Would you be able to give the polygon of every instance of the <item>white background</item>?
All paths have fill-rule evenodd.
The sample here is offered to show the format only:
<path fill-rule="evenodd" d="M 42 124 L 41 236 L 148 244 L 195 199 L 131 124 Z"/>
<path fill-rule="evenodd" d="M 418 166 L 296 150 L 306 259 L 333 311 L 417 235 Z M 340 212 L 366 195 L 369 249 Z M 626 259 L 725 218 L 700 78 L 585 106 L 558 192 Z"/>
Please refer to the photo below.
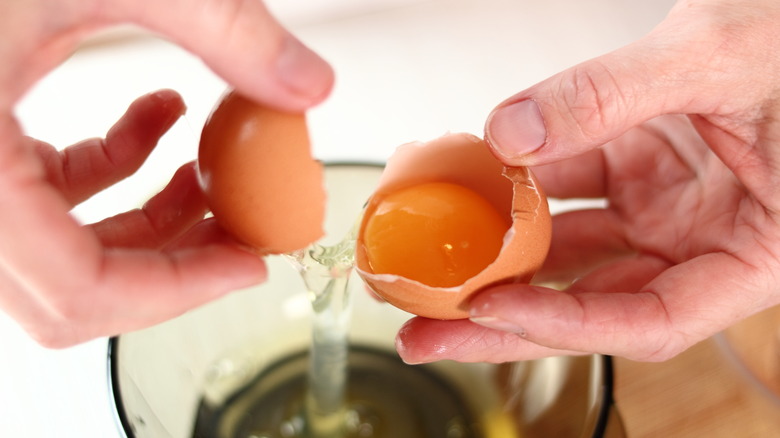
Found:
<path fill-rule="evenodd" d="M 274 0 L 268 4 L 293 31 L 334 65 L 338 81 L 331 99 L 310 113 L 311 129 L 316 155 L 322 159 L 383 161 L 400 143 L 434 138 L 448 131 L 465 131 L 480 135 L 486 114 L 501 100 L 561 70 L 641 37 L 663 18 L 673 2 L 669 0 L 429 0 Z M 102 136 L 135 97 L 161 87 L 179 90 L 188 104 L 188 113 L 163 140 L 142 170 L 135 176 L 77 208 L 73 214 L 87 223 L 137 206 L 164 184 L 178 165 L 194 159 L 200 127 L 225 85 L 197 59 L 166 42 L 131 31 L 120 31 L 85 47 L 40 83 L 20 103 L 17 113 L 28 134 L 62 147 L 87 137 Z M 6 316 L 0 312 L 0 437 L 118 437 L 107 389 L 105 338 L 60 351 L 45 350 L 34 343 Z"/>

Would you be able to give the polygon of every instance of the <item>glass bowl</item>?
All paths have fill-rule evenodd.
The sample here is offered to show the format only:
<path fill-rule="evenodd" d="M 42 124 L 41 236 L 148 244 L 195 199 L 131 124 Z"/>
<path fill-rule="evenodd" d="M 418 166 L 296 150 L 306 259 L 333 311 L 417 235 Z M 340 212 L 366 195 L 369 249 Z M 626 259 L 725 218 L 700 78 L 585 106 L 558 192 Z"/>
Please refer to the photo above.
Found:
<path fill-rule="evenodd" d="M 109 339 L 109 382 L 120 431 L 126 438 L 262 438 L 299 436 L 300 425 L 294 411 L 297 402 L 291 394 L 305 386 L 306 360 L 311 339 L 312 305 L 301 277 L 284 257 L 268 257 L 269 281 L 255 288 L 239 291 L 157 326 Z M 612 368 L 609 356 L 556 357 L 504 364 L 465 364 L 447 361 L 426 365 L 405 365 L 394 351 L 394 334 L 411 315 L 373 299 L 353 272 L 349 286 L 354 303 L 349 333 L 349 391 L 355 399 L 373 398 L 385 406 L 363 406 L 354 409 L 350 432 L 355 437 L 388 436 L 410 438 L 612 437 L 624 437 L 623 428 L 612 401 Z M 325 244 L 344 235 L 353 225 L 379 177 L 383 166 L 371 164 L 333 164 L 326 166 L 326 187 L 329 194 Z M 371 416 L 371 408 L 393 412 L 404 421 L 387 421 L 380 415 Z M 417 425 L 408 428 L 407 419 Z"/>

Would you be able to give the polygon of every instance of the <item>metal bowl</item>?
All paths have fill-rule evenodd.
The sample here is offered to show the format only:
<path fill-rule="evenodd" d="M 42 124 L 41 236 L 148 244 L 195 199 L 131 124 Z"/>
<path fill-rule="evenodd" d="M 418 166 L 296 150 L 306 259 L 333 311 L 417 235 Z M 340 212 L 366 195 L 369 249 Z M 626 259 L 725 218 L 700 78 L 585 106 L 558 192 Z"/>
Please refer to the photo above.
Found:
<path fill-rule="evenodd" d="M 204 433 L 204 421 L 219 423 L 211 406 L 251 404 L 247 399 L 257 396 L 257 382 L 277 373 L 280 363 L 305 356 L 310 340 L 311 305 L 303 283 L 297 272 L 282 257 L 270 257 L 268 263 L 270 280 L 261 286 L 237 292 L 158 326 L 112 338 L 109 342 L 109 379 L 120 431 L 128 438 L 253 437 L 231 426 L 215 426 Z M 393 345 L 395 332 L 411 315 L 371 298 L 364 290 L 360 278 L 355 275 L 350 284 L 355 302 L 349 340 L 358 358 L 366 349 L 382 352 L 391 374 L 383 380 L 390 385 L 408 384 L 423 395 L 412 395 L 420 410 L 435 404 L 419 402 L 430 392 L 441 390 L 453 394 L 446 399 L 462 407 L 466 423 L 480 424 L 477 433 L 456 429 L 441 430 L 440 437 L 477 436 L 488 438 L 542 437 L 623 437 L 624 431 L 612 399 L 612 368 L 610 358 L 603 356 L 557 357 L 504 364 L 462 364 L 448 361 L 422 366 L 404 365 L 396 356 Z M 326 167 L 326 184 L 329 195 L 325 242 L 333 236 L 343 236 L 353 224 L 380 175 L 381 165 L 334 164 Z M 249 416 L 238 412 L 231 421 L 241 421 Z M 283 430 L 275 436 L 286 436 Z M 431 433 L 423 438 L 436 438 Z"/>

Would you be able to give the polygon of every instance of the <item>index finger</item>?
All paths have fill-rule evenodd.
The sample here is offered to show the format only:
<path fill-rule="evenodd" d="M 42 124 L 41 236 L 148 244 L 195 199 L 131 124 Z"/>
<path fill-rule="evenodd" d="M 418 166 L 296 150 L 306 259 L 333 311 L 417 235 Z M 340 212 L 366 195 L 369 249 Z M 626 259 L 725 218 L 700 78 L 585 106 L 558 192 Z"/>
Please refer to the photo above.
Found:
<path fill-rule="evenodd" d="M 172 0 L 150 1 L 124 0 L 89 0 L 67 1 L 39 0 L 23 5 L 0 3 L 0 19 L 4 37 L 15 42 L 4 47 L 3 56 L 6 65 L 0 71 L 0 109 L 9 110 L 32 84 L 69 56 L 88 32 L 97 28 L 123 23 L 135 24 L 168 38 L 200 57 L 218 74 L 243 94 L 267 105 L 289 111 L 300 112 L 322 101 L 329 93 L 333 85 L 333 72 L 330 65 L 279 24 L 260 0 Z"/>
<path fill-rule="evenodd" d="M 333 85 L 333 72 L 330 65 L 279 24 L 260 0 L 139 1 L 135 0 L 105 1 L 97 19 L 113 22 L 130 21 L 165 35 L 192 52 L 200 56 L 215 72 L 224 78 L 243 94 L 274 107 L 292 111 L 300 111 L 318 103 L 326 97 Z"/>

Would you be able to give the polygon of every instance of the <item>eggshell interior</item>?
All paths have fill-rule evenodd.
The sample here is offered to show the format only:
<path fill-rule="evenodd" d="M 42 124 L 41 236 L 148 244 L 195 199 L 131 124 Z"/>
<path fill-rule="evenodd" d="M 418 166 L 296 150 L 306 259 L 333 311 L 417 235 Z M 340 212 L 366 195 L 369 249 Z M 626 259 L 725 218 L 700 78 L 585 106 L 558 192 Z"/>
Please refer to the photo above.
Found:
<path fill-rule="evenodd" d="M 505 168 L 490 152 L 483 140 L 470 134 L 447 134 L 428 143 L 412 143 L 399 147 L 388 162 L 377 189 L 367 205 L 356 248 L 356 270 L 370 288 L 389 303 L 414 314 L 437 319 L 459 319 L 468 317 L 467 302 L 473 293 L 489 285 L 516 282 L 528 283 L 543 263 L 550 245 L 551 233 L 551 220 L 546 196 L 528 168 Z M 512 224 L 505 236 L 503 246 L 496 260 L 461 286 L 446 288 L 431 287 L 410 279 L 390 274 L 374 274 L 371 270 L 365 248 L 360 242 L 366 221 L 375 205 L 384 195 L 405 187 L 433 181 L 457 183 L 473 190 L 492 203 L 500 213 L 511 216 Z"/>

